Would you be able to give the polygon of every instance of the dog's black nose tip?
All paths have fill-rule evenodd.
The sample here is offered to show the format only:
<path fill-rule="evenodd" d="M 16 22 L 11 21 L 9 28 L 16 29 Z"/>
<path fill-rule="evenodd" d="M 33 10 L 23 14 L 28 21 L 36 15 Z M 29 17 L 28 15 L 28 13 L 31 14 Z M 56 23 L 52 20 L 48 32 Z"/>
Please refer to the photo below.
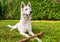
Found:
<path fill-rule="evenodd" d="M 32 13 L 32 11 L 29 12 Z"/>

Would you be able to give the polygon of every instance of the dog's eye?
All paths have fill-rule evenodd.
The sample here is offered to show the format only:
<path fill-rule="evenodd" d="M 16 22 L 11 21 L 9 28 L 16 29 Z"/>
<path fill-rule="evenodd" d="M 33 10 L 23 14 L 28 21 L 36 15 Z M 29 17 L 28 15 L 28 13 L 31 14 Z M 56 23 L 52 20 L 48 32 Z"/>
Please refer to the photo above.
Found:
<path fill-rule="evenodd" d="M 27 8 L 24 10 L 29 10 Z"/>

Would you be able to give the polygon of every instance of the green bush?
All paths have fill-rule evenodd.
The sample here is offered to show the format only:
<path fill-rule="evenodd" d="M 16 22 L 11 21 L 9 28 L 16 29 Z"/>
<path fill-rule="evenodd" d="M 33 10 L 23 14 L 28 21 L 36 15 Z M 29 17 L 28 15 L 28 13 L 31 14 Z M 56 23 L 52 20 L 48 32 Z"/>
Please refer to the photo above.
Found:
<path fill-rule="evenodd" d="M 60 3 L 53 2 L 46 0 L 36 0 L 38 1 L 34 0 L 30 0 L 31 4 L 32 4 L 32 12 L 33 10 L 32 16 L 32 20 L 60 20 Z M 2 15 L 4 15 L 0 17 L 4 17 L 1 19 L 19 19 L 20 17 L 20 8 L 21 0 L 7 0 L 5 1 L 1 1 L 1 3 L 3 3 L 0 7 L 2 7 Z M 29 1 L 29 0 L 22 0 L 27 4 Z"/>
<path fill-rule="evenodd" d="M 1 1 L 0 4 L 0 14 L 2 13 L 1 8 L 2 10 L 1 5 Z M 0 16 L 1 17 L 1 15 Z M 1 18 L 0 18 L 0 19 L 1 19 Z"/>

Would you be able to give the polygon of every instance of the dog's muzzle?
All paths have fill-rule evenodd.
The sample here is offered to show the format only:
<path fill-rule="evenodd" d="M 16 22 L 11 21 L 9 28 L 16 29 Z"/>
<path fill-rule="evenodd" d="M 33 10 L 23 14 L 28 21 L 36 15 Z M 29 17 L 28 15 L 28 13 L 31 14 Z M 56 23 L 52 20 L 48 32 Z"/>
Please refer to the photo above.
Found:
<path fill-rule="evenodd" d="M 26 14 L 26 16 L 30 16 L 32 13 L 32 12 L 31 10 L 29 14 Z"/>
<path fill-rule="evenodd" d="M 30 16 L 30 14 L 26 14 L 26 16 Z"/>
<path fill-rule="evenodd" d="M 29 14 L 25 14 L 28 16 L 29 16 L 33 13 L 32 12 L 31 10 Z"/>

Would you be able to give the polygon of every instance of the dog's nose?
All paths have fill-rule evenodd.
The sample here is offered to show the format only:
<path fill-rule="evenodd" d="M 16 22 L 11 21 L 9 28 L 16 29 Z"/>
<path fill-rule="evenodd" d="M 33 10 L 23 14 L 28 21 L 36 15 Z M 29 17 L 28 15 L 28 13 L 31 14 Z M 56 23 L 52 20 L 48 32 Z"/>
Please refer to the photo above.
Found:
<path fill-rule="evenodd" d="M 32 11 L 29 12 L 32 13 Z"/>

